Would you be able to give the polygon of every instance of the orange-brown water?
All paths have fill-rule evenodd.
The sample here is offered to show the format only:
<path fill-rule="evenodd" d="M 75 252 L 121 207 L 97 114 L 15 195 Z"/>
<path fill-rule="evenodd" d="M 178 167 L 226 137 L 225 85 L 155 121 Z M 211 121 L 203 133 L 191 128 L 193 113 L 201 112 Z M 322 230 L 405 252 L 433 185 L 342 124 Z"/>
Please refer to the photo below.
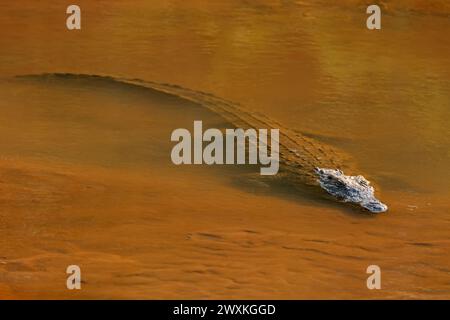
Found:
<path fill-rule="evenodd" d="M 0 3 L 0 136 L 0 298 L 450 298 L 450 172 L 450 108 L 450 31 L 449 8 L 447 2 L 399 1 L 383 5 L 382 31 L 370 31 L 365 28 L 365 7 L 361 1 L 347 1 L 337 5 L 304 1 L 78 1 L 82 9 L 82 31 L 68 31 L 65 27 L 65 5 L 57 1 Z M 212 126 L 222 124 L 220 118 L 191 103 L 127 86 L 72 82 L 20 81 L 11 78 L 19 74 L 37 74 L 47 72 L 99 74 L 172 83 L 240 102 L 244 108 L 264 114 L 290 128 L 322 140 L 349 153 L 365 176 L 376 183 L 379 197 L 391 207 L 388 213 L 372 217 L 311 195 L 276 193 L 261 181 L 240 181 L 247 173 L 239 167 L 180 167 L 170 164 L 170 132 L 179 127 L 191 128 L 194 119 L 201 119 Z M 73 264 L 81 266 L 83 282 L 81 291 L 66 290 L 66 266 Z M 366 267 L 375 263 L 382 269 L 382 290 L 372 292 L 366 288 Z"/>

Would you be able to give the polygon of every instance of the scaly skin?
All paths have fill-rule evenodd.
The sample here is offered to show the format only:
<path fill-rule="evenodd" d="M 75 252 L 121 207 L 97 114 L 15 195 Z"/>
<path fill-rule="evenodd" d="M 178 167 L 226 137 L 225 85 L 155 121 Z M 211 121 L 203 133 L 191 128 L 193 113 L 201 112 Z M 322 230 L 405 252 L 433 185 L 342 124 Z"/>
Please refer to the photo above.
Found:
<path fill-rule="evenodd" d="M 201 105 L 224 118 L 235 127 L 246 129 L 251 128 L 258 129 L 262 128 L 269 129 L 280 129 L 279 153 L 280 159 L 280 172 L 288 173 L 295 176 L 300 179 L 305 183 L 312 184 L 318 184 L 318 178 L 315 172 L 315 167 L 327 167 L 341 169 L 348 168 L 348 166 L 343 164 L 350 162 L 349 158 L 341 152 L 327 145 L 286 128 L 272 120 L 259 114 L 255 115 L 243 109 L 237 104 L 204 92 L 195 91 L 178 86 L 169 84 L 163 84 L 138 80 L 131 80 L 121 79 L 119 80 L 131 84 L 141 85 L 159 91 L 174 95 Z"/>

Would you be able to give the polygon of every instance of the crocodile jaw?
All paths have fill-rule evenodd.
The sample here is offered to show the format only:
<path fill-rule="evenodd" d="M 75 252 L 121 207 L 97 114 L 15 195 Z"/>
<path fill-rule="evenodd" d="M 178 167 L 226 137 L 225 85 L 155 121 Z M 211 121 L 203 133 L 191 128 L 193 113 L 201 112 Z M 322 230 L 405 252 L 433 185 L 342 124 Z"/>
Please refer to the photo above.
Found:
<path fill-rule="evenodd" d="M 361 202 L 360 205 L 366 209 L 374 213 L 377 213 L 386 212 L 388 209 L 387 205 L 386 205 L 374 197 L 372 199 L 366 202 Z"/>
<path fill-rule="evenodd" d="M 357 204 L 373 213 L 378 213 L 387 211 L 388 207 L 380 201 L 374 196 L 374 188 L 371 186 L 369 181 L 362 176 L 347 176 L 340 170 L 320 168 L 315 168 L 315 172 L 318 176 L 318 181 L 321 187 L 327 191 L 330 194 L 343 201 Z"/>

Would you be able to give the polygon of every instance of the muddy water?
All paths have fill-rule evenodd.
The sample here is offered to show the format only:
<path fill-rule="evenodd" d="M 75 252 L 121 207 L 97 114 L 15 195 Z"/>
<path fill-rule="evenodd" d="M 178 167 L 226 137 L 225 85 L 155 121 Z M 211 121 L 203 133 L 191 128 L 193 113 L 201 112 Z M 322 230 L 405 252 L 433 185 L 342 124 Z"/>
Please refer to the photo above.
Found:
<path fill-rule="evenodd" d="M 40 5 L 32 1 L 0 4 L 0 76 L 0 234 L 0 296 L 8 298 L 266 298 L 448 298 L 450 294 L 450 182 L 450 125 L 450 53 L 448 5 L 435 1 L 432 6 L 407 0 L 384 5 L 382 32 L 366 31 L 364 9 L 357 0 L 338 6 L 312 4 L 307 1 L 237 1 L 151 2 L 137 1 L 79 1 L 83 11 L 82 32 L 68 32 L 65 28 L 65 7 L 54 0 Z M 270 186 L 256 179 L 245 179 L 249 172 L 239 167 L 177 167 L 170 164 L 170 133 L 175 128 L 192 126 L 192 120 L 201 119 L 211 127 L 225 127 L 223 119 L 190 102 L 138 88 L 102 82 L 78 81 L 24 81 L 11 78 L 19 74 L 35 74 L 46 72 L 60 72 L 97 74 L 174 83 L 236 101 L 251 111 L 261 113 L 291 128 L 350 153 L 362 174 L 376 183 L 379 197 L 391 207 L 389 213 L 373 217 L 312 195 L 274 192 Z M 65 268 L 73 263 L 82 267 L 83 290 L 75 292 L 65 289 Z M 367 291 L 365 268 L 373 263 L 382 267 L 382 291 Z"/>

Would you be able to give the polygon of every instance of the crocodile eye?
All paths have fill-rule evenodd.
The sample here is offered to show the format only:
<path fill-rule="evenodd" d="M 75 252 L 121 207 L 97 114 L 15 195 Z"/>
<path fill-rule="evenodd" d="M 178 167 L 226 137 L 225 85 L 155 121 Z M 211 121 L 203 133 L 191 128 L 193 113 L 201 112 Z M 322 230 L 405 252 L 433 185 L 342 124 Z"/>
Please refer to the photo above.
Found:
<path fill-rule="evenodd" d="M 331 180 L 332 178 L 333 177 L 329 175 L 327 176 L 328 180 Z"/>

